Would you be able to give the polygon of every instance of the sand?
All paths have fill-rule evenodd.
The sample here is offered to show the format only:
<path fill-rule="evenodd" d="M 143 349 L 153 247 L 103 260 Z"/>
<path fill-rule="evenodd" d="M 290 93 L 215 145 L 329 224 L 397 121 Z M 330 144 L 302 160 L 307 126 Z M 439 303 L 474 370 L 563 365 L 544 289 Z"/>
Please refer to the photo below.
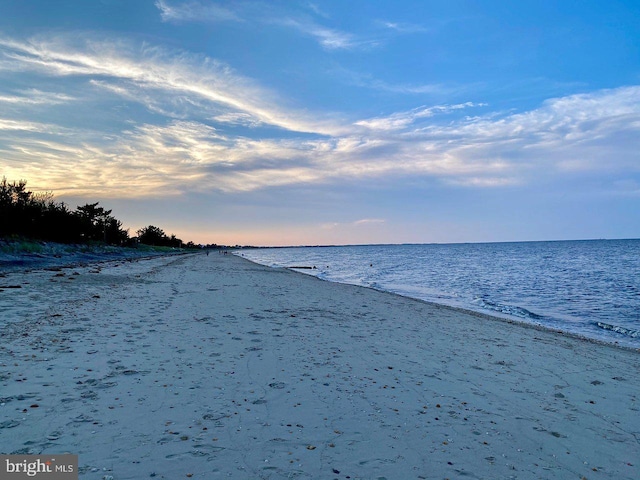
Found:
<path fill-rule="evenodd" d="M 0 453 L 78 453 L 81 479 L 274 479 L 297 478 L 322 479 L 640 479 L 640 352 L 595 343 L 359 287 L 325 282 L 304 274 L 256 265 L 234 255 L 200 254 L 116 262 L 72 268 L 8 273 L 0 278 Z"/>

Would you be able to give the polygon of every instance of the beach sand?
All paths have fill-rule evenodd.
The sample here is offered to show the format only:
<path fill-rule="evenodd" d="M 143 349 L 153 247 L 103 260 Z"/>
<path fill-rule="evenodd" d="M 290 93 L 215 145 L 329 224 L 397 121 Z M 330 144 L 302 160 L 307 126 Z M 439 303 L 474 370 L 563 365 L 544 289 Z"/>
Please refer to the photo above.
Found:
<path fill-rule="evenodd" d="M 640 479 L 640 352 L 604 345 L 360 287 L 330 283 L 300 273 L 260 266 L 238 257 L 213 252 L 58 269 L 8 273 L 0 278 L 0 453 L 78 453 L 81 479 L 274 479 L 297 478 L 324 479 Z"/>

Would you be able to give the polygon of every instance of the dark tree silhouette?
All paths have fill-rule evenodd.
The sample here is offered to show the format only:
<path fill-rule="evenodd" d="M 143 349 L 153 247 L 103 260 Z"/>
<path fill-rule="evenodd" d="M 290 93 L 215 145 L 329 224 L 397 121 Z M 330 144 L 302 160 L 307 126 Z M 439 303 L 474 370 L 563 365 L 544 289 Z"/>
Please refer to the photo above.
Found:
<path fill-rule="evenodd" d="M 122 223 L 111 215 L 112 211 L 99 206 L 99 202 L 85 204 L 72 211 L 62 202 L 54 202 L 52 193 L 34 193 L 27 190 L 25 180 L 9 182 L 4 176 L 0 182 L 0 238 L 21 237 L 66 243 L 85 242 L 95 242 L 119 245 L 127 243 L 129 239 L 128 231 L 124 229 Z M 138 230 L 139 241 L 144 244 L 160 246 L 182 247 L 183 241 L 174 235 L 168 236 L 159 227 L 151 226 Z M 190 241 L 189 245 L 196 246 Z"/>
<path fill-rule="evenodd" d="M 4 176 L 0 183 L 0 236 L 23 235 L 38 238 L 42 236 L 42 226 L 55 212 L 55 204 L 51 193 L 34 194 L 26 189 L 26 180 L 8 182 Z"/>
<path fill-rule="evenodd" d="M 143 244 L 158 246 L 166 246 L 180 248 L 183 244 L 182 240 L 178 238 L 173 234 L 171 236 L 167 236 L 163 230 L 152 225 L 150 225 L 137 231 L 138 239 Z"/>
<path fill-rule="evenodd" d="M 122 223 L 118 220 L 112 217 L 109 217 L 105 224 L 104 234 L 105 242 L 111 244 L 120 245 L 124 245 L 129 239 L 128 230 L 122 228 Z"/>
<path fill-rule="evenodd" d="M 68 243 L 92 241 L 96 241 L 119 245 L 125 243 L 128 239 L 128 232 L 122 228 L 122 224 L 111 215 L 111 211 L 98 206 L 98 202 L 77 207 L 75 212 L 69 210 L 63 202 L 56 203 L 51 193 L 34 193 L 27 190 L 25 180 L 10 182 L 4 176 L 0 183 L 0 237 L 14 236 Z"/>
<path fill-rule="evenodd" d="M 166 238 L 166 234 L 161 228 L 150 225 L 137 231 L 138 238 L 141 243 L 149 245 L 164 245 Z"/>
<path fill-rule="evenodd" d="M 116 219 L 111 214 L 112 210 L 106 210 L 102 207 L 99 207 L 99 202 L 77 207 L 76 213 L 80 220 L 82 231 L 82 236 L 88 240 L 102 241 L 112 244 L 121 244 L 127 241 L 128 237 L 128 233 L 122 229 L 122 223 Z"/>

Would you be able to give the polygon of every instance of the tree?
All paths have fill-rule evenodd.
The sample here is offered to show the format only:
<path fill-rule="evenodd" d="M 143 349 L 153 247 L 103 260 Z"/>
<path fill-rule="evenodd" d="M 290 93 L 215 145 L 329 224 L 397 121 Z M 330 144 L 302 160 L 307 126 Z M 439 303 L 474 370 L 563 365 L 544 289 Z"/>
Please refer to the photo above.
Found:
<path fill-rule="evenodd" d="M 166 244 L 168 240 L 164 231 L 158 227 L 153 226 L 152 224 L 137 231 L 137 234 L 140 242 L 144 244 L 157 246 L 161 246 Z"/>
<path fill-rule="evenodd" d="M 105 231 L 105 241 L 110 244 L 119 245 L 123 245 L 128 241 L 129 237 L 128 230 L 122 228 L 122 223 L 118 220 L 111 217 L 106 224 Z"/>
<path fill-rule="evenodd" d="M 91 204 L 87 204 L 83 206 L 77 206 L 76 213 L 80 221 L 82 231 L 81 235 L 87 240 L 102 241 L 106 243 L 119 245 L 124 243 L 129 239 L 128 232 L 122 228 L 122 223 L 111 215 L 112 210 L 106 210 L 102 207 L 99 207 L 99 202 Z"/>
<path fill-rule="evenodd" d="M 63 202 L 58 203 L 50 201 L 42 213 L 40 223 L 43 234 L 40 238 L 57 242 L 66 243 L 71 243 L 83 241 L 81 234 L 82 230 L 79 217 L 73 212 L 68 209 L 67 205 Z"/>
<path fill-rule="evenodd" d="M 150 225 L 137 231 L 139 241 L 144 244 L 156 246 L 165 246 L 177 248 L 181 248 L 183 244 L 182 240 L 178 238 L 173 234 L 167 236 L 163 230 L 158 227 Z"/>
<path fill-rule="evenodd" d="M 0 236 L 15 235 L 24 235 L 36 238 L 40 238 L 46 234 L 42 227 L 42 218 L 44 213 L 52 202 L 52 193 L 46 193 L 34 194 L 26 189 L 27 182 L 24 180 L 16 181 L 9 183 L 4 176 L 0 183 Z"/>
<path fill-rule="evenodd" d="M 110 217 L 111 211 L 98 206 L 99 202 L 91 204 L 86 204 L 83 206 L 77 206 L 76 213 L 80 219 L 82 228 L 82 234 L 87 240 L 106 241 L 106 228 L 107 222 L 113 217 Z"/>
<path fill-rule="evenodd" d="M 71 211 L 64 202 L 55 202 L 52 192 L 34 193 L 26 189 L 26 180 L 9 182 L 4 176 L 0 181 L 0 237 L 20 236 L 34 239 L 67 243 L 95 241 L 118 245 L 124 245 L 129 239 L 128 230 L 123 229 L 122 223 L 111 215 L 112 211 L 99 206 L 99 202 L 85 204 L 77 207 L 75 211 Z M 177 247 L 183 247 L 183 241 L 174 235 L 168 236 L 159 228 L 151 225 L 137 231 L 140 242 L 151 245 Z"/>

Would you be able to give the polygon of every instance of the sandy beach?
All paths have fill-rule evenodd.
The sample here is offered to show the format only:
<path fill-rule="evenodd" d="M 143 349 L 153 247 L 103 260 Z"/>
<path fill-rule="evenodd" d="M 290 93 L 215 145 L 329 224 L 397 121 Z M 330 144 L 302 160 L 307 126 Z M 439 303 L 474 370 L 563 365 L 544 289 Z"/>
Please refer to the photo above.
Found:
<path fill-rule="evenodd" d="M 604 345 L 360 287 L 331 283 L 288 270 L 267 268 L 238 257 L 213 252 L 22 272 L 10 272 L 0 276 L 0 453 L 71 453 L 79 455 L 80 479 L 288 479 L 630 479 L 640 479 L 640 352 Z"/>

